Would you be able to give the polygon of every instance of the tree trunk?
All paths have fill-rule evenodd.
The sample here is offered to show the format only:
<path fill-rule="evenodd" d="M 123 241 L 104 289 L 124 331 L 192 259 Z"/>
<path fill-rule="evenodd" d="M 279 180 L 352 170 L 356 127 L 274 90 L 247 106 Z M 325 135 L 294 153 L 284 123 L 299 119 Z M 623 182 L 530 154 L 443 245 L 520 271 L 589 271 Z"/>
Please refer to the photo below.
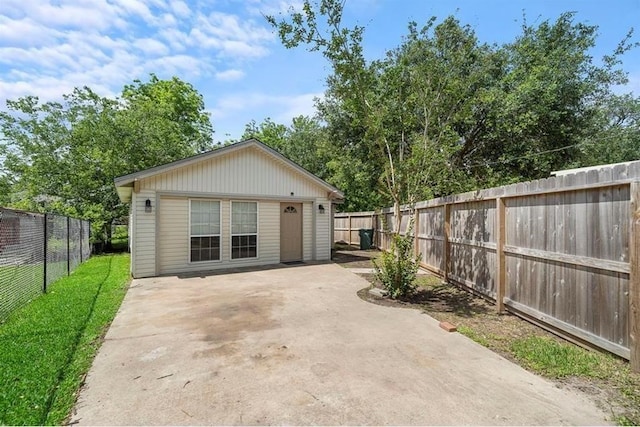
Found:
<path fill-rule="evenodd" d="M 400 225 L 401 219 L 400 204 L 398 200 L 394 200 L 393 210 L 394 220 L 394 225 L 393 230 L 392 230 L 394 234 L 399 234 L 400 232 Z"/>

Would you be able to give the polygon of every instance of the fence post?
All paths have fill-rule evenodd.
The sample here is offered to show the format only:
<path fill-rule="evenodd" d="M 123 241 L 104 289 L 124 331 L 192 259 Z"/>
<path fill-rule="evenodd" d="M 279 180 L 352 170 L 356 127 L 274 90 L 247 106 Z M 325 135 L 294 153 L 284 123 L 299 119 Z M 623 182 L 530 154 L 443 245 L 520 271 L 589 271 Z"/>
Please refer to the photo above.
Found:
<path fill-rule="evenodd" d="M 70 217 L 66 216 L 67 228 L 67 275 L 70 275 L 70 239 Z"/>
<path fill-rule="evenodd" d="M 351 230 L 352 224 L 351 217 L 351 213 L 348 213 L 348 233 L 349 237 L 348 238 L 348 243 L 350 247 L 352 243 L 352 234 Z"/>
<path fill-rule="evenodd" d="M 84 262 L 83 255 L 83 233 L 84 225 L 83 227 L 84 220 L 80 220 L 79 240 L 79 244 L 80 252 L 79 250 L 80 256 L 80 261 L 81 263 Z"/>
<path fill-rule="evenodd" d="M 630 273 L 629 288 L 629 311 L 630 365 L 632 371 L 640 372 L 640 182 L 633 182 L 630 184 L 631 226 L 631 232 L 629 248 Z"/>
<path fill-rule="evenodd" d="M 43 230 L 44 234 L 43 239 L 44 244 L 43 245 L 43 293 L 47 293 L 47 246 L 48 222 L 47 215 L 45 212 L 44 217 L 44 225 Z"/>
<path fill-rule="evenodd" d="M 450 242 L 451 224 L 450 220 L 451 212 L 451 204 L 447 203 L 444 206 L 444 228 L 443 251 L 443 257 L 444 271 L 443 278 L 444 282 L 449 282 L 450 264 Z"/>
<path fill-rule="evenodd" d="M 504 251 L 504 247 L 506 239 L 505 233 L 506 229 L 505 226 L 506 220 L 505 215 L 506 211 L 504 198 L 498 197 L 496 200 L 496 257 L 497 255 L 496 264 L 496 309 L 498 313 L 503 313 L 505 309 L 504 304 L 504 299 L 506 288 L 506 267 Z"/>
<path fill-rule="evenodd" d="M 376 235 L 375 216 L 375 212 L 373 212 L 371 216 L 371 229 L 373 229 L 374 230 L 372 234 L 372 241 L 371 243 L 373 247 L 375 247 Z"/>
<path fill-rule="evenodd" d="M 414 257 L 417 257 L 419 253 L 419 243 L 418 239 L 419 221 L 419 212 L 418 208 L 414 208 L 414 227 L 413 231 L 414 241 Z"/>
<path fill-rule="evenodd" d="M 381 240 L 378 229 L 378 215 L 374 210 L 373 217 L 373 224 L 372 226 L 374 230 L 374 239 L 375 245 L 378 250 L 380 250 L 380 240 Z"/>

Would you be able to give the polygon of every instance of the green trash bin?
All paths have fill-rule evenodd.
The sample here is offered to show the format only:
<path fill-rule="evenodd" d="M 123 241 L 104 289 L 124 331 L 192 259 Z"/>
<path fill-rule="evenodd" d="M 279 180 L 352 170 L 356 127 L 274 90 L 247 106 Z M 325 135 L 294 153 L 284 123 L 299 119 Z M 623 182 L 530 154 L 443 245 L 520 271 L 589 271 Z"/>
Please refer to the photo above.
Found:
<path fill-rule="evenodd" d="M 373 243 L 374 229 L 359 229 L 360 247 L 361 250 L 366 250 L 371 249 Z"/>

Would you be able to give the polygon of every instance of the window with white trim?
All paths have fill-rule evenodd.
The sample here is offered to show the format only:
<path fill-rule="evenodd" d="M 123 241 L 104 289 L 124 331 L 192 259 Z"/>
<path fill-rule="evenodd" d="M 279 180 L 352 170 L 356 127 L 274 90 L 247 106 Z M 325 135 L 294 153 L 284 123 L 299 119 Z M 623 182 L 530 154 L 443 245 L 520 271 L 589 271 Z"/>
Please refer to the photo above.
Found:
<path fill-rule="evenodd" d="M 257 202 L 241 202 L 233 201 L 231 204 L 231 259 L 253 258 L 257 258 L 258 225 L 257 218 Z"/>
<path fill-rule="evenodd" d="M 190 202 L 190 262 L 215 261 L 220 260 L 220 201 L 200 200 L 191 199 Z"/>

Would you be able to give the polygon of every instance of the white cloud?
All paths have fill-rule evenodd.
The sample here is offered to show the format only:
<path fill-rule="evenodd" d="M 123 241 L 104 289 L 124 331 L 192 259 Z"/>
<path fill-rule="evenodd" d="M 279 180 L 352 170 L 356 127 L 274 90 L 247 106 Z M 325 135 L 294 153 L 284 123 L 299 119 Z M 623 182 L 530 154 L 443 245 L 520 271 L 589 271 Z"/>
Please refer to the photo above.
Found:
<path fill-rule="evenodd" d="M 629 75 L 629 81 L 627 85 L 627 92 L 633 92 L 634 96 L 636 96 L 636 97 L 640 96 L 640 70 L 639 70 L 635 72 L 631 72 Z"/>
<path fill-rule="evenodd" d="M 175 27 L 178 23 L 178 22 L 174 15 L 168 14 L 170 13 L 166 13 L 162 15 L 161 20 L 161 25 L 165 27 Z"/>
<path fill-rule="evenodd" d="M 228 69 L 228 70 L 217 72 L 215 75 L 216 79 L 223 81 L 233 81 L 238 80 L 244 77 L 245 73 L 241 70 L 235 69 Z"/>
<path fill-rule="evenodd" d="M 320 92 L 310 92 L 290 96 L 261 93 L 237 93 L 219 98 L 213 108 L 208 109 L 213 124 L 216 130 L 216 135 L 222 140 L 241 137 L 244 127 L 251 119 L 260 122 L 269 117 L 275 122 L 290 125 L 293 118 L 302 115 L 311 116 L 315 115 L 314 99 L 324 95 Z"/>
<path fill-rule="evenodd" d="M 269 54 L 269 46 L 274 43 L 274 36 L 262 20 L 254 21 L 246 6 L 240 3 L 233 12 L 219 10 L 220 5 L 212 2 L 186 2 L 182 0 L 0 0 L 0 109 L 7 98 L 11 99 L 31 94 L 38 95 L 44 100 L 60 99 L 61 95 L 69 92 L 75 87 L 88 86 L 104 95 L 118 93 L 123 85 L 137 78 L 143 79 L 152 72 L 160 76 L 175 75 L 182 78 L 214 78 L 219 81 L 232 81 L 241 79 L 246 74 L 242 69 L 246 62 Z"/>
<path fill-rule="evenodd" d="M 133 42 L 134 46 L 148 54 L 153 55 L 161 56 L 169 53 L 169 49 L 167 45 L 155 39 L 149 38 L 145 38 L 141 39 L 138 39 Z"/>
<path fill-rule="evenodd" d="M 0 93 L 2 97 L 0 100 L 0 108 L 4 109 L 7 99 L 15 100 L 15 99 L 29 95 L 38 96 L 43 101 L 47 101 L 59 99 L 62 93 L 70 93 L 75 86 L 69 82 L 62 81 L 58 79 L 50 77 L 42 77 L 37 79 L 21 80 L 7 82 L 0 80 Z"/>
<path fill-rule="evenodd" d="M 40 43 L 43 39 L 59 37 L 60 32 L 46 27 L 36 22 L 29 18 L 19 19 L 11 19 L 0 15 L 0 45 L 9 46 L 35 46 Z"/>
<path fill-rule="evenodd" d="M 293 0 L 289 1 L 283 0 L 247 0 L 248 5 L 247 9 L 249 13 L 255 16 L 268 15 L 273 15 L 277 16 L 280 14 L 288 14 L 291 10 L 296 11 L 301 11 L 303 7 L 303 2 L 300 0 Z"/>
<path fill-rule="evenodd" d="M 25 16 L 24 9 L 29 4 L 29 0 L 22 1 L 20 0 L 3 0 L 3 13 L 7 16 L 14 18 L 20 18 Z"/>
<path fill-rule="evenodd" d="M 256 58 L 266 56 L 269 51 L 266 47 L 253 44 L 239 40 L 224 40 L 217 47 L 222 48 L 222 56 L 228 56 L 236 58 L 240 57 L 249 58 Z"/>
<path fill-rule="evenodd" d="M 174 0 L 170 2 L 171 11 L 172 10 L 178 17 L 185 18 L 191 15 L 191 11 L 189 7 L 184 1 L 180 0 Z"/>
<path fill-rule="evenodd" d="M 23 11 L 25 15 L 50 27 L 61 27 L 75 29 L 103 30 L 111 27 L 117 12 L 115 7 L 104 0 L 88 1 L 79 0 L 53 4 L 48 2 L 34 1 L 25 1 Z"/>
<path fill-rule="evenodd" d="M 181 51 L 185 49 L 187 45 L 191 43 L 189 36 L 180 30 L 175 28 L 163 28 L 158 33 L 158 38 L 162 39 L 174 50 Z"/>
<path fill-rule="evenodd" d="M 105 60 L 108 60 L 107 51 L 120 50 L 127 50 L 132 43 L 121 38 L 113 38 L 109 36 L 95 33 L 93 34 L 84 34 L 76 31 L 75 33 L 69 34 L 66 38 L 69 43 L 75 45 L 87 45 L 91 54 L 97 57 L 100 57 Z"/>
<path fill-rule="evenodd" d="M 199 19 L 200 23 L 205 30 L 210 34 L 220 39 L 227 39 L 246 40 L 254 36 L 247 30 L 250 30 L 250 24 L 242 23 L 239 20 L 237 16 L 219 12 L 213 12 L 207 17 L 201 16 Z"/>
<path fill-rule="evenodd" d="M 237 16 L 219 12 L 213 12 L 206 16 L 201 14 L 196 18 L 196 22 L 190 33 L 190 40 L 194 43 L 201 46 L 220 50 L 220 56 L 250 58 L 260 57 L 265 55 L 269 52 L 265 45 L 274 39 L 273 34 L 263 26 L 259 26 L 252 20 L 242 20 Z"/>
<path fill-rule="evenodd" d="M 291 122 L 293 118 L 301 115 L 312 116 L 316 113 L 315 104 L 315 98 L 323 99 L 324 93 L 308 93 L 287 98 L 285 103 L 283 105 L 284 109 L 274 117 L 276 121 L 281 121 L 287 123 Z"/>
<path fill-rule="evenodd" d="M 158 19 L 144 2 L 137 0 L 116 0 L 115 4 L 117 5 L 120 10 L 120 14 L 124 14 L 129 16 L 136 15 L 142 18 L 146 22 L 151 24 L 156 23 Z"/>
<path fill-rule="evenodd" d="M 265 106 L 269 106 L 273 119 L 278 122 L 289 123 L 293 117 L 301 115 L 307 115 L 311 116 L 315 113 L 314 98 L 320 98 L 324 95 L 319 92 L 317 93 L 309 93 L 290 96 L 272 95 L 262 93 L 242 94 L 237 94 L 220 98 L 215 107 L 210 110 L 213 121 L 233 116 L 241 112 L 259 108 Z"/>
<path fill-rule="evenodd" d="M 210 110 L 211 114 L 213 120 L 225 118 L 235 115 L 237 112 L 245 110 L 245 109 L 258 107 L 267 103 L 269 99 L 268 95 L 255 93 L 253 94 L 237 94 L 224 96 L 218 100 L 214 108 Z"/>
<path fill-rule="evenodd" d="M 203 74 L 209 74 L 211 70 L 211 67 L 205 63 L 201 62 L 198 58 L 188 55 L 178 54 L 180 55 L 165 56 L 149 61 L 145 66 L 149 73 L 155 70 L 163 70 L 163 73 L 177 76 L 181 76 L 188 79 L 200 76 Z"/>
<path fill-rule="evenodd" d="M 628 80 L 627 84 L 623 85 L 618 85 L 613 87 L 613 92 L 619 95 L 631 93 L 636 97 L 640 96 L 640 70 L 632 70 L 628 72 Z"/>

